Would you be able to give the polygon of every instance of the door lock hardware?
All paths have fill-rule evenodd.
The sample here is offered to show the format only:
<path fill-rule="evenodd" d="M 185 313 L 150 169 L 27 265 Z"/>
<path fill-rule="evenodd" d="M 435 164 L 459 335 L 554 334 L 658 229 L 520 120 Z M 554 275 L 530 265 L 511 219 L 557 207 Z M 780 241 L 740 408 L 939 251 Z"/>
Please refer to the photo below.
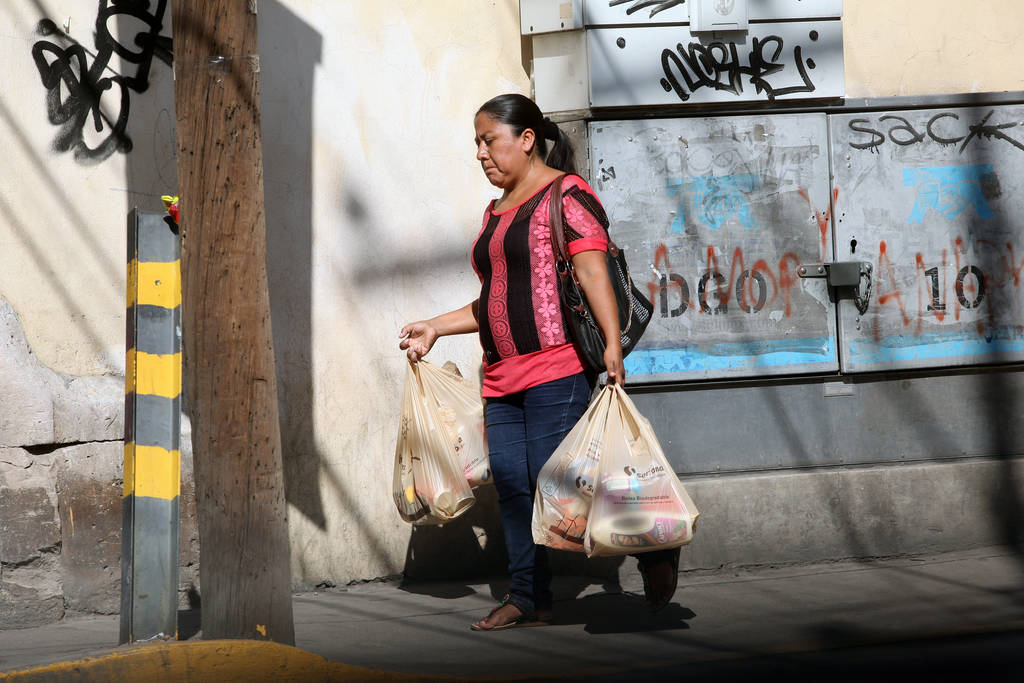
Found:
<path fill-rule="evenodd" d="M 870 269 L 870 265 L 862 262 L 835 262 L 812 265 L 801 265 L 798 270 L 798 275 L 802 278 L 827 278 L 828 284 L 833 287 L 859 286 L 863 266 L 867 265 Z"/>
<path fill-rule="evenodd" d="M 800 278 L 823 278 L 827 280 L 829 286 L 835 288 L 854 288 L 853 300 L 861 316 L 866 313 L 870 299 L 871 286 L 872 264 L 864 261 L 858 262 L 838 262 L 808 265 L 802 265 L 796 270 Z"/>

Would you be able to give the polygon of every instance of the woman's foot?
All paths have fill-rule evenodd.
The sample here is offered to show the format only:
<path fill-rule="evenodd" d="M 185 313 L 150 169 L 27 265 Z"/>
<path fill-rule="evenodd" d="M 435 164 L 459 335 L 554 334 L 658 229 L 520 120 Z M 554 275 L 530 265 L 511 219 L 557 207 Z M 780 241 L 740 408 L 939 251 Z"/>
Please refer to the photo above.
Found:
<path fill-rule="evenodd" d="M 643 579 L 645 595 L 650 612 L 654 613 L 665 607 L 671 600 L 676 590 L 678 581 L 678 566 L 680 554 L 680 548 L 676 548 L 667 553 L 658 553 L 657 559 L 651 558 L 646 562 L 639 557 L 639 568 Z"/>
<path fill-rule="evenodd" d="M 551 620 L 551 610 L 541 610 L 534 614 L 528 614 L 510 602 L 507 595 L 500 604 L 489 612 L 486 617 L 472 624 L 470 628 L 477 631 L 487 631 L 500 630 L 517 627 L 536 626 L 548 625 Z"/>

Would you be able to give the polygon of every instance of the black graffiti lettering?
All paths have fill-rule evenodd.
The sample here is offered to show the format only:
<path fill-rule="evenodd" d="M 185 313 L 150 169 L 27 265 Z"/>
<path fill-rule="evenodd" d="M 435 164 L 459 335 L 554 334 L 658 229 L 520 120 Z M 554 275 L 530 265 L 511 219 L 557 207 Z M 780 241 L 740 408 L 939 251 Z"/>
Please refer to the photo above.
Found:
<path fill-rule="evenodd" d="M 1003 130 L 1015 127 L 1021 124 L 1016 122 L 1003 124 L 991 125 L 987 125 L 988 120 L 993 116 L 994 109 L 983 119 L 981 123 L 969 126 L 969 133 L 960 150 L 961 154 L 973 138 L 979 136 L 1000 139 L 1005 141 L 1020 149 L 1024 150 L 1024 144 L 1014 139 L 1002 132 Z"/>
<path fill-rule="evenodd" d="M 766 92 L 771 100 L 773 90 L 768 80 L 764 78 L 784 69 L 786 65 L 775 63 L 780 55 L 783 47 L 782 39 L 776 36 L 769 36 L 763 41 L 756 37 L 752 38 L 752 47 L 750 57 L 750 66 L 745 72 L 758 93 Z M 770 59 L 765 59 L 764 50 L 769 43 L 775 43 L 775 50 Z"/>
<path fill-rule="evenodd" d="M 159 35 L 162 28 L 162 19 L 168 0 L 158 0 L 155 12 L 148 12 L 149 1 L 119 2 L 115 1 L 113 5 L 108 5 L 106 1 L 101 2 L 96 21 L 96 45 L 109 45 L 113 52 L 127 61 L 138 66 L 135 75 L 126 80 L 127 85 L 137 92 L 143 92 L 148 88 L 150 71 L 154 57 L 159 59 L 169 66 L 172 64 L 171 38 Z M 126 45 L 115 38 L 108 27 L 112 19 L 124 22 L 130 19 L 141 24 L 143 29 L 129 35 L 132 45 Z"/>
<path fill-rule="evenodd" d="M 666 48 L 662 54 L 662 65 L 665 76 L 660 83 L 666 91 L 674 91 L 681 101 L 687 101 L 692 93 L 700 88 L 708 88 L 725 91 L 738 95 L 742 92 L 741 76 L 738 53 L 734 42 L 729 45 L 719 42 L 710 43 L 706 46 L 695 42 L 686 47 L 678 43 L 675 52 Z M 679 82 L 676 73 L 684 79 L 685 87 Z"/>
<path fill-rule="evenodd" d="M 793 86 L 775 90 L 775 96 L 781 96 L 803 92 L 809 93 L 814 92 L 816 88 L 809 76 L 804 65 L 812 69 L 817 68 L 813 59 L 808 59 L 804 61 L 802 53 L 802 47 L 798 45 L 794 49 L 794 62 L 803 82 L 803 86 Z"/>
<path fill-rule="evenodd" d="M 657 14 L 672 7 L 683 4 L 686 0 L 609 0 L 609 7 L 612 7 L 633 1 L 633 5 L 626 10 L 626 14 L 630 15 L 639 10 L 648 7 L 653 7 L 649 16 L 653 18 Z"/>
<path fill-rule="evenodd" d="M 940 136 L 935 132 L 934 127 L 935 123 L 940 119 L 945 118 L 952 118 L 956 120 L 960 118 L 957 114 L 950 112 L 943 112 L 932 117 L 927 124 L 927 132 L 930 137 L 938 143 L 952 145 L 962 142 L 966 136 L 961 136 L 957 138 L 945 138 Z"/>
<path fill-rule="evenodd" d="M 47 90 L 47 110 L 49 123 L 61 127 L 52 146 L 58 152 L 74 151 L 76 159 L 83 161 L 105 159 L 116 151 L 129 152 L 133 145 L 125 133 L 130 104 L 123 77 L 99 77 L 106 65 L 96 60 L 91 69 L 87 65 L 87 55 L 81 45 L 73 45 L 66 49 L 41 40 L 33 46 L 32 55 L 44 86 Z M 117 110 L 113 117 L 109 117 L 101 110 L 101 100 L 105 92 L 116 87 L 120 93 Z M 107 133 L 93 148 L 84 141 L 84 130 L 91 116 L 95 133 L 102 134 L 106 129 Z M 62 85 L 68 96 L 61 100 Z"/>
<path fill-rule="evenodd" d="M 44 18 L 36 27 L 40 35 L 59 39 L 62 44 L 42 39 L 33 45 L 32 56 L 45 90 L 49 123 L 61 127 L 53 143 L 54 149 L 61 152 L 72 151 L 77 161 L 96 164 L 117 152 L 131 152 L 132 142 L 126 131 L 130 109 L 130 89 L 141 93 L 149 87 L 149 77 L 154 57 L 170 65 L 172 57 L 170 38 L 159 36 L 168 0 L 159 0 L 151 13 L 149 0 L 124 1 L 99 0 L 94 36 L 96 52 L 90 65 L 89 55 L 83 46 L 63 34 L 53 21 Z M 135 34 L 122 29 L 121 33 L 131 38 L 128 45 L 118 41 L 108 26 L 114 19 L 134 22 L 141 27 Z M 115 54 L 137 66 L 134 75 L 111 74 L 110 60 Z M 85 130 L 90 121 L 98 142 L 90 146 L 85 139 Z"/>
<path fill-rule="evenodd" d="M 784 95 L 814 92 L 816 88 L 807 71 L 807 66 L 813 67 L 813 60 L 804 60 L 801 46 L 796 46 L 793 51 L 793 62 L 803 84 L 780 88 L 773 85 L 771 77 L 788 69 L 789 63 L 780 60 L 784 50 L 784 42 L 781 37 L 773 35 L 762 38 L 753 38 L 746 65 L 742 63 L 736 43 L 713 42 L 706 45 L 692 41 L 688 46 L 678 43 L 674 51 L 670 49 L 663 50 L 661 59 L 664 77 L 660 81 L 665 92 L 674 92 L 681 101 L 687 101 L 696 90 L 703 88 L 727 92 L 738 96 L 743 93 L 743 77 L 747 76 L 756 93 L 765 95 L 769 101 Z"/>
<path fill-rule="evenodd" d="M 755 313 L 762 310 L 767 300 L 768 286 L 765 278 L 761 273 L 756 271 L 744 270 L 737 279 L 735 287 L 735 292 L 736 300 L 740 303 L 741 309 L 748 313 Z M 751 305 L 746 284 L 751 277 L 757 284 L 757 295 L 756 304 Z"/>
<path fill-rule="evenodd" d="M 787 65 L 777 62 L 784 48 L 784 40 L 778 36 L 769 36 L 762 41 L 754 36 L 752 40 L 752 48 L 750 58 L 750 66 L 741 70 L 749 76 L 758 93 L 764 92 L 771 101 L 776 97 L 803 92 L 807 93 L 814 92 L 816 88 L 806 72 L 805 65 L 802 54 L 802 49 L 799 45 L 794 48 L 794 62 L 803 81 L 803 85 L 793 86 L 786 88 L 773 88 L 765 77 L 783 71 Z M 775 43 L 775 49 L 770 59 L 765 59 L 764 50 L 769 43 Z"/>
<path fill-rule="evenodd" d="M 719 314 L 724 314 L 728 312 L 727 304 L 721 300 L 721 288 L 726 285 L 726 279 L 720 272 L 706 272 L 700 279 L 698 283 L 698 298 L 702 312 L 709 314 L 714 313 Z M 713 279 L 717 286 L 714 293 L 715 297 L 718 302 L 714 310 L 711 309 L 707 302 L 707 294 L 708 282 Z"/>
<path fill-rule="evenodd" d="M 976 124 L 969 127 L 969 134 L 964 141 L 960 149 L 960 153 L 962 153 L 974 138 L 979 135 L 981 130 L 985 127 L 988 121 L 994 113 L 994 110 L 989 112 L 981 122 L 980 124 Z"/>
<path fill-rule="evenodd" d="M 900 146 L 907 146 L 920 143 L 925 139 L 925 135 L 917 131 L 911 123 L 907 119 L 897 116 L 887 115 L 880 117 L 879 121 L 884 121 L 893 120 L 901 122 L 901 125 L 894 126 L 889 132 L 889 139 L 894 143 Z M 910 137 L 905 139 L 897 138 L 895 133 L 902 130 L 907 132 Z"/>
<path fill-rule="evenodd" d="M 980 122 L 967 126 L 967 134 L 957 137 L 950 137 L 937 131 L 939 121 L 945 119 L 960 121 L 960 116 L 952 112 L 942 112 L 931 117 L 925 125 L 923 134 L 910 120 L 900 116 L 886 115 L 879 117 L 877 127 L 867 118 L 852 119 L 847 125 L 852 132 L 872 135 L 871 141 L 851 141 L 847 144 L 854 149 L 875 151 L 885 143 L 887 139 L 900 146 L 908 146 L 924 143 L 929 139 L 941 145 L 951 145 L 960 144 L 959 153 L 963 153 L 973 141 L 981 137 L 1005 142 L 1024 151 L 1024 142 L 1009 135 L 1006 131 L 1024 125 L 1017 121 L 1005 123 L 989 123 L 996 110 L 991 110 Z M 887 138 L 882 122 L 896 121 L 898 123 L 889 127 Z"/>
<path fill-rule="evenodd" d="M 867 124 L 871 122 L 867 119 L 854 119 L 849 122 L 849 128 L 855 132 L 869 134 L 873 136 L 872 140 L 868 142 L 850 142 L 851 147 L 860 150 L 870 149 L 874 151 L 886 141 L 885 135 L 879 131 L 872 128 L 862 127 L 858 127 L 858 124 Z"/>
<path fill-rule="evenodd" d="M 967 309 L 976 308 L 980 305 L 986 294 L 984 275 L 981 269 L 973 265 L 963 267 L 959 272 L 955 286 L 955 293 L 961 305 Z M 977 286 L 977 290 L 973 301 L 970 301 L 966 298 L 964 281 L 968 274 L 973 275 L 976 280 Z"/>

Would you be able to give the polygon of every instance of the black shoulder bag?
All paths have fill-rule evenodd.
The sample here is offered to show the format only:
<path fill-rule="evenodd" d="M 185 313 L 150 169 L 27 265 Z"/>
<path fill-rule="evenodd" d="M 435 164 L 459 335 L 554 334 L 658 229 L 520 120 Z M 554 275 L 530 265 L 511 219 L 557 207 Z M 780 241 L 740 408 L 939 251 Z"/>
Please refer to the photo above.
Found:
<path fill-rule="evenodd" d="M 600 372 L 605 372 L 604 357 L 606 346 L 604 338 L 580 285 L 567 250 L 562 205 L 562 174 L 552 184 L 549 205 L 551 239 L 559 282 L 559 296 L 570 332 L 591 368 Z M 624 255 L 609 238 L 606 259 L 609 274 L 619 313 L 620 341 L 624 357 L 634 348 L 650 321 L 653 310 L 652 304 L 639 290 L 631 280 Z"/>

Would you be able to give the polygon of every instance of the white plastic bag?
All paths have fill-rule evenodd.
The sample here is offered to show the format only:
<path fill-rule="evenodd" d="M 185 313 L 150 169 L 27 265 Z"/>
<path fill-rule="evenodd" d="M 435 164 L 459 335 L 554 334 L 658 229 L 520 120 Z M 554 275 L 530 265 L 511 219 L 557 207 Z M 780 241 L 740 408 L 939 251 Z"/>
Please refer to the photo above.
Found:
<path fill-rule="evenodd" d="M 666 458 L 650 424 L 639 412 L 624 390 L 616 385 L 609 385 L 613 396 L 608 414 L 587 530 L 584 540 L 584 549 L 588 556 L 611 556 L 674 548 L 691 542 L 699 512 Z"/>
<path fill-rule="evenodd" d="M 433 399 L 438 408 L 440 417 L 452 440 L 467 480 L 472 487 L 492 483 L 487 446 L 483 405 L 479 389 L 469 383 L 460 375 L 443 367 L 439 368 L 425 361 L 418 361 L 417 366 L 425 393 Z"/>
<path fill-rule="evenodd" d="M 424 375 L 431 371 L 419 366 L 429 365 L 423 361 L 409 364 L 406 376 L 399 433 L 396 446 L 393 482 L 393 496 L 400 515 L 404 520 L 418 524 L 442 524 L 453 520 L 471 507 L 476 502 L 459 457 L 457 432 L 447 425 L 433 393 L 427 389 Z"/>
<path fill-rule="evenodd" d="M 611 401 L 611 393 L 603 390 L 591 403 L 587 411 L 552 454 L 539 473 L 532 522 L 532 532 L 535 543 L 563 550 L 583 552 L 583 544 L 598 468 L 598 458 L 603 446 L 604 432 Z"/>
<path fill-rule="evenodd" d="M 691 542 L 698 511 L 667 461 L 650 424 L 638 411 L 623 389 L 609 384 L 594 399 L 587 411 L 558 447 L 539 473 L 532 524 L 533 538 L 536 543 L 559 549 L 586 552 L 588 556 L 607 556 L 637 553 L 676 547 Z"/>

